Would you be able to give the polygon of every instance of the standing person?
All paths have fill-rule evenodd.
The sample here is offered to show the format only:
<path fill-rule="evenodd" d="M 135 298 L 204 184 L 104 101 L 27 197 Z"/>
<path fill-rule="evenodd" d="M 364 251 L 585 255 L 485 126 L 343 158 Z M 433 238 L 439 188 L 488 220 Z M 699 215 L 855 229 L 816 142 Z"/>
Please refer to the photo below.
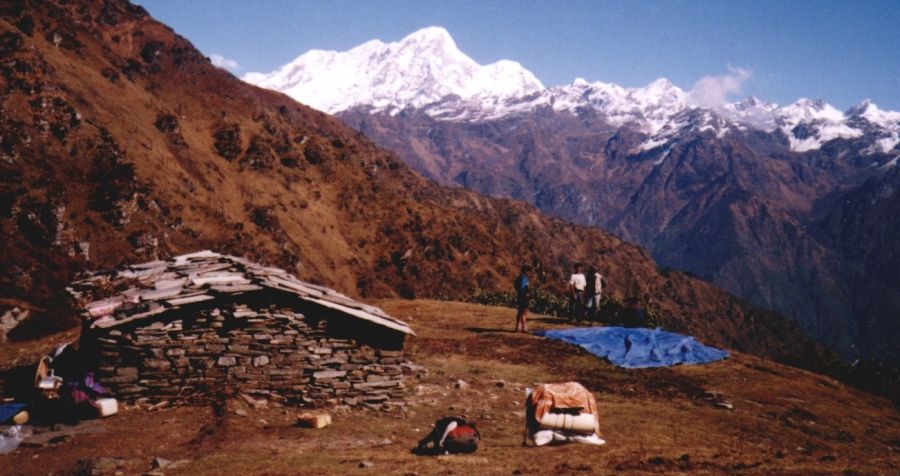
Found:
<path fill-rule="evenodd" d="M 581 263 L 576 263 L 574 267 L 574 271 L 569 280 L 570 306 L 571 314 L 570 319 L 577 322 L 581 319 L 583 313 L 584 293 L 587 283 L 585 275 L 582 272 L 582 267 Z"/>
<path fill-rule="evenodd" d="M 599 313 L 603 284 L 603 276 L 593 267 L 589 267 L 586 278 L 587 282 L 585 293 L 585 310 L 586 318 L 590 320 L 597 320 Z"/>
<path fill-rule="evenodd" d="M 526 332 L 526 319 L 528 311 L 529 287 L 529 281 L 527 274 L 531 269 L 529 265 L 522 265 L 520 274 L 515 280 L 514 285 L 517 297 L 516 332 Z"/>

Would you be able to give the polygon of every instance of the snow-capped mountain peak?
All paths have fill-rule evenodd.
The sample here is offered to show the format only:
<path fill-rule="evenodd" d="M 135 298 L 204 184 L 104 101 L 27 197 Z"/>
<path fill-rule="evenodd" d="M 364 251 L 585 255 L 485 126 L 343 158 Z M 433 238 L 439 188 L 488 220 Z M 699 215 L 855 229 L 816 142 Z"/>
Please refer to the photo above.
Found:
<path fill-rule="evenodd" d="M 867 99 L 848 109 L 846 113 L 848 122 L 862 128 L 875 129 L 875 141 L 867 151 L 888 153 L 895 149 L 900 143 L 900 112 L 881 110 L 872 100 Z"/>
<path fill-rule="evenodd" d="M 821 100 L 814 100 L 802 98 L 790 105 L 782 108 L 782 114 L 787 120 L 797 122 L 820 121 L 840 122 L 845 118 L 841 111 L 829 104 Z"/>
<path fill-rule="evenodd" d="M 483 67 L 461 52 L 448 32 L 440 27 L 428 27 L 417 31 L 397 42 L 387 43 L 373 40 L 345 52 L 313 50 L 300 56 L 290 63 L 270 73 L 249 73 L 242 79 L 253 84 L 281 91 L 315 108 L 333 113 L 359 106 L 370 106 L 375 111 L 397 112 L 407 107 L 417 108 L 435 103 L 448 96 L 455 96 L 465 101 L 482 101 L 495 102 L 499 99 L 523 96 L 545 89 L 539 80 L 516 62 L 503 60 Z"/>
<path fill-rule="evenodd" d="M 641 149 L 647 150 L 662 146 L 684 134 L 711 131 L 719 137 L 749 128 L 782 133 L 788 140 L 792 150 L 802 152 L 817 149 L 834 139 L 872 138 L 868 152 L 891 152 L 900 144 L 900 112 L 883 111 L 868 99 L 843 112 L 823 100 L 801 99 L 784 107 L 752 97 L 725 104 L 698 103 L 693 96 L 663 77 L 642 87 L 628 88 L 613 84 L 576 78 L 573 83 L 546 89 L 532 73 L 515 61 L 502 60 L 486 65 L 479 64 L 459 50 L 450 33 L 445 28 L 431 26 L 419 30 L 396 42 L 369 41 L 345 52 L 311 50 L 271 73 L 249 73 L 242 79 L 256 85 L 281 91 L 310 106 L 333 114 L 357 107 L 368 108 L 369 112 L 395 114 L 406 108 L 415 108 L 438 120 L 459 121 L 486 121 L 547 108 L 576 115 L 592 109 L 614 127 L 631 127 L 648 135 Z"/>
<path fill-rule="evenodd" d="M 403 38 L 400 43 L 406 45 L 406 44 L 423 45 L 431 43 L 442 47 L 446 45 L 456 49 L 455 41 L 445 28 L 437 26 L 429 26 L 416 31 Z"/>
<path fill-rule="evenodd" d="M 878 108 L 870 98 L 866 98 L 846 111 L 846 116 L 857 116 L 865 114 L 868 110 L 873 108 L 878 111 Z"/>
<path fill-rule="evenodd" d="M 849 109 L 845 114 L 849 117 L 859 117 L 879 126 L 887 128 L 892 128 L 900 126 L 900 112 L 882 110 L 873 102 L 868 98 Z"/>

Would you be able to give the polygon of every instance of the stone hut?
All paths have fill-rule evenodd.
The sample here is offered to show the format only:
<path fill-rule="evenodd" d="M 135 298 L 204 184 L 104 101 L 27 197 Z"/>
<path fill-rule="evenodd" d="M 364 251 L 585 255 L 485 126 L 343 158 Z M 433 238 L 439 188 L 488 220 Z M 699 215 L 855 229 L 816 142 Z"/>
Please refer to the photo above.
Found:
<path fill-rule="evenodd" d="M 263 266 L 235 256 L 204 251 L 175 257 L 168 261 L 154 261 L 96 274 L 73 284 L 69 291 L 82 302 L 104 296 L 83 306 L 85 323 L 81 344 L 82 350 L 96 360 L 99 381 L 124 401 L 183 399 L 225 391 L 278 396 L 302 404 L 316 405 L 341 404 L 387 410 L 403 407 L 403 370 L 415 368 L 403 358 L 404 337 L 415 334 L 407 324 L 390 316 L 378 308 L 361 303 L 331 289 L 303 282 L 281 269 Z"/>

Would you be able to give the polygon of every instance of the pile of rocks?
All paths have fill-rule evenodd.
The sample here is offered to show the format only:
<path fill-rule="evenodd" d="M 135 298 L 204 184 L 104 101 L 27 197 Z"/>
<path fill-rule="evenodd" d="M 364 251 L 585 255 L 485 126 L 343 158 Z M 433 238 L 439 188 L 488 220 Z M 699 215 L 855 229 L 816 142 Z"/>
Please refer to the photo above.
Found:
<path fill-rule="evenodd" d="M 186 399 L 225 392 L 272 394 L 309 405 L 340 404 L 390 410 L 404 407 L 403 371 L 417 368 L 405 360 L 402 348 L 404 336 L 413 332 L 406 324 L 373 307 L 355 301 L 332 290 L 297 280 L 282 270 L 266 268 L 232 256 L 203 252 L 93 276 L 73 285 L 73 293 L 80 296 L 96 295 L 102 289 L 123 289 L 112 296 L 86 304 L 84 316 L 89 324 L 82 337 L 82 347 L 96 352 L 99 381 L 125 401 Z"/>
<path fill-rule="evenodd" d="M 151 324 L 127 329 L 111 328 L 95 336 L 100 354 L 99 380 L 118 397 L 127 400 L 145 397 L 152 399 L 185 398 L 198 394 L 238 390 L 249 393 L 256 391 L 274 392 L 285 397 L 316 405 L 336 403 L 367 406 L 374 409 L 388 409 L 401 406 L 405 394 L 402 379 L 403 351 L 376 349 L 366 345 L 357 345 L 353 340 L 329 337 L 326 320 L 308 322 L 304 316 L 288 309 L 252 310 L 242 304 L 215 308 L 170 321 L 154 320 Z"/>

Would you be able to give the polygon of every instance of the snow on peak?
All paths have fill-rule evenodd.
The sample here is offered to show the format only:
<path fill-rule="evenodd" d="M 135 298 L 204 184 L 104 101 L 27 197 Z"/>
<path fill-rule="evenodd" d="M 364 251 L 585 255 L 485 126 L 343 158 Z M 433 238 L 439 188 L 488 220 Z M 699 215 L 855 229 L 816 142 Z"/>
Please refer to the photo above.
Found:
<path fill-rule="evenodd" d="M 448 31 L 444 28 L 439 26 L 429 26 L 416 31 L 408 35 L 403 40 L 402 38 L 401 43 L 409 43 L 424 44 L 430 42 L 443 45 L 448 44 L 452 45 L 455 49 L 455 43 Z"/>
<path fill-rule="evenodd" d="M 800 122 L 817 121 L 826 121 L 839 122 L 843 120 L 844 116 L 841 111 L 829 104 L 821 100 L 812 100 L 803 98 L 786 107 L 782 108 L 782 114 L 790 121 Z"/>
<path fill-rule="evenodd" d="M 548 102 L 555 110 L 576 113 L 582 108 L 589 107 L 603 114 L 612 125 L 620 126 L 631 123 L 648 134 L 655 134 L 667 124 L 673 116 L 684 110 L 687 106 L 686 93 L 666 79 L 658 79 L 641 88 L 624 88 L 615 84 L 599 82 L 589 83 L 582 78 L 577 78 L 572 84 L 549 89 L 546 94 L 549 98 Z"/>
<path fill-rule="evenodd" d="M 481 121 L 529 113 L 541 107 L 580 115 L 584 110 L 593 110 L 614 127 L 627 126 L 648 135 L 640 149 L 647 150 L 665 145 L 684 133 L 713 133 L 718 137 L 749 128 L 785 134 L 792 150 L 800 152 L 813 150 L 834 139 L 871 138 L 870 153 L 894 151 L 900 144 L 900 112 L 884 111 L 867 99 L 844 112 L 821 100 L 801 99 L 784 107 L 752 97 L 729 103 L 706 106 L 663 77 L 642 87 L 627 88 L 611 83 L 591 82 L 579 77 L 571 84 L 546 89 L 532 73 L 515 61 L 503 60 L 482 66 L 460 51 L 449 32 L 445 28 L 430 26 L 419 30 L 396 42 L 369 41 L 345 52 L 312 50 L 270 73 L 247 73 L 243 79 L 249 83 L 283 92 L 299 101 L 326 112 L 335 113 L 359 106 L 368 107 L 372 113 L 386 112 L 393 115 L 406 108 L 416 108 L 438 120 L 461 121 Z"/>
<path fill-rule="evenodd" d="M 386 111 L 394 113 L 407 107 L 419 108 L 438 102 L 447 97 L 454 96 L 464 101 L 498 103 L 505 99 L 523 96 L 545 89 L 539 80 L 517 62 L 503 60 L 483 67 L 461 52 L 445 28 L 432 26 L 417 31 L 397 42 L 388 43 L 372 40 L 345 52 L 311 50 L 271 73 L 248 73 L 243 77 L 244 81 L 263 87 L 281 91 L 299 101 L 326 112 L 334 113 L 358 106 L 371 106 L 374 112 Z"/>
<path fill-rule="evenodd" d="M 875 127 L 877 137 L 872 146 L 867 150 L 870 152 L 877 152 L 888 153 L 894 150 L 900 143 L 900 112 L 881 110 L 872 100 L 867 99 L 852 107 L 845 113 L 851 122 L 859 122 L 863 121 L 869 125 Z M 861 127 L 865 124 L 859 124 Z"/>
<path fill-rule="evenodd" d="M 875 103 L 867 99 L 849 109 L 845 114 L 849 117 L 859 117 L 879 126 L 886 128 L 892 128 L 900 126 L 900 112 L 881 110 Z"/>
<path fill-rule="evenodd" d="M 825 143 L 838 138 L 855 138 L 862 135 L 863 131 L 849 126 L 843 113 L 831 105 L 821 100 L 814 100 L 803 98 L 778 110 L 775 122 L 788 139 L 792 150 L 800 152 L 817 149 Z"/>
<path fill-rule="evenodd" d="M 864 114 L 870 109 L 878 110 L 878 108 L 871 99 L 867 98 L 845 111 L 847 116 L 855 116 Z"/>
<path fill-rule="evenodd" d="M 725 117 L 733 121 L 755 128 L 769 131 L 775 129 L 779 108 L 777 104 L 771 102 L 763 101 L 755 97 L 751 96 L 736 102 L 727 103 L 722 106 L 719 112 Z"/>

